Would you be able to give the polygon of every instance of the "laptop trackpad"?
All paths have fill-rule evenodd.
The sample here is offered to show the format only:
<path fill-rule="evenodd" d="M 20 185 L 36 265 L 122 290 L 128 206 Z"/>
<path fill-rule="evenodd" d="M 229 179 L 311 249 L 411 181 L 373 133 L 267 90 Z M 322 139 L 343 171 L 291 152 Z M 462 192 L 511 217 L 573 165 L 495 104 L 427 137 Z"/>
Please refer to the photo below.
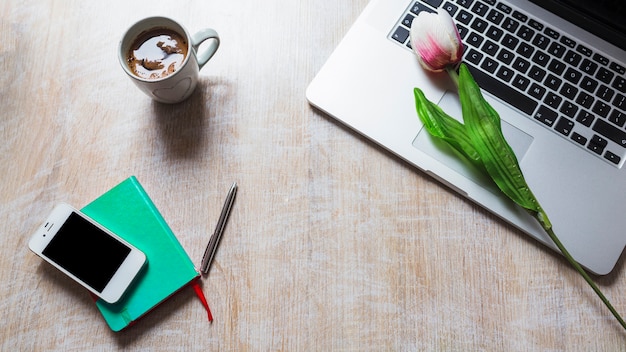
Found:
<path fill-rule="evenodd" d="M 488 189 L 494 189 L 495 186 L 490 179 L 475 167 L 460 154 L 444 141 L 433 137 L 423 127 L 416 137 L 413 142 L 413 146 L 431 156 L 460 174 L 481 185 Z M 506 122 L 502 121 L 502 131 L 507 141 L 515 153 L 520 164 L 533 140 L 531 136 Z M 460 102 L 457 94 L 452 92 L 446 92 L 438 104 L 446 113 L 462 122 L 462 115 Z M 499 103 L 489 101 L 491 103 L 501 116 L 508 116 L 505 114 L 519 114 L 519 113 Z"/>

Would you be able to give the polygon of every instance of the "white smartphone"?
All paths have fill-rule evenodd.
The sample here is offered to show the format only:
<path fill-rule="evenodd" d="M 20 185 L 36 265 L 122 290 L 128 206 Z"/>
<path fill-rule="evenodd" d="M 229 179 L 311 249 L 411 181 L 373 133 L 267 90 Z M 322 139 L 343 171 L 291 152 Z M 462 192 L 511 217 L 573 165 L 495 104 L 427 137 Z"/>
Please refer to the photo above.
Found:
<path fill-rule="evenodd" d="M 119 300 L 147 262 L 145 254 L 81 212 L 66 204 L 59 204 L 32 236 L 29 242 L 29 248 L 36 254 L 72 278 L 104 301 L 113 304 Z"/>

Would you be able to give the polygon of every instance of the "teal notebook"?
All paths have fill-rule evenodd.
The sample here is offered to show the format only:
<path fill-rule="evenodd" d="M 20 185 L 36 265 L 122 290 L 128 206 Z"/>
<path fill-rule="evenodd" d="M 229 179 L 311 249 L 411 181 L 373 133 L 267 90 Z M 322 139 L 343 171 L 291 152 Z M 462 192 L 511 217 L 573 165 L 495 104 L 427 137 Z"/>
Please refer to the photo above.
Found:
<path fill-rule="evenodd" d="M 144 252 L 147 258 L 147 264 L 120 301 L 110 304 L 98 299 L 95 303 L 112 331 L 119 331 L 130 325 L 180 289 L 191 283 L 204 305 L 205 301 L 196 279 L 200 277 L 191 260 L 137 179 L 133 175 L 83 208 L 83 212 Z M 211 321 L 211 316 L 207 305 L 205 305 Z"/>

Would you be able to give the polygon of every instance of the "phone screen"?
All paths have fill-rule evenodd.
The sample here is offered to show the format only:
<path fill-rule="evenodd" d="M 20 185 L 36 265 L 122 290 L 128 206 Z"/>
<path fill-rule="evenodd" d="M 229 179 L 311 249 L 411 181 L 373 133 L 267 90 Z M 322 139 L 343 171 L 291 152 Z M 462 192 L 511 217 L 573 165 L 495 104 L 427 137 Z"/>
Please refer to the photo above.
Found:
<path fill-rule="evenodd" d="M 109 235 L 73 211 L 60 229 L 41 253 L 84 282 L 98 292 L 101 293 L 131 251 L 129 247 Z"/>

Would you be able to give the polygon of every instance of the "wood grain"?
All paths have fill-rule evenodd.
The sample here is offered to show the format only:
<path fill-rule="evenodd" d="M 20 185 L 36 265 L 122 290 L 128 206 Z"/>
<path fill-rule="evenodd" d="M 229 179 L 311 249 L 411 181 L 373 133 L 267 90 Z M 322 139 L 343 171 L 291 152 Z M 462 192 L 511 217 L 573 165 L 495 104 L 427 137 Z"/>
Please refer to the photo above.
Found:
<path fill-rule="evenodd" d="M 4 0 L 0 5 L 0 159 L 0 225 L 0 269 L 1 351 L 128 350 L 171 351 L 313 350 L 580 351 L 626 351 L 626 335 L 586 284 L 563 259 L 421 173 L 307 105 L 304 90 L 368 1 L 295 1 L 109 1 L 105 2 Z M 57 201 L 66 201 L 80 208 L 130 175 L 136 175 L 198 266 L 229 185 L 236 180 L 240 189 L 210 274 L 202 284 L 216 319 L 210 326 L 201 305 L 190 290 L 179 293 L 127 331 L 111 333 L 85 291 L 28 251 L 27 239 Z M 212 61 L 201 71 L 200 85 L 188 101 L 172 106 L 155 103 L 141 93 L 125 75 L 116 59 L 117 44 L 125 29 L 140 18 L 163 13 L 182 22 L 192 32 L 208 25 L 219 32 L 223 43 Z M 626 283 L 623 259 L 613 273 L 596 281 L 618 310 L 626 315 Z"/>

